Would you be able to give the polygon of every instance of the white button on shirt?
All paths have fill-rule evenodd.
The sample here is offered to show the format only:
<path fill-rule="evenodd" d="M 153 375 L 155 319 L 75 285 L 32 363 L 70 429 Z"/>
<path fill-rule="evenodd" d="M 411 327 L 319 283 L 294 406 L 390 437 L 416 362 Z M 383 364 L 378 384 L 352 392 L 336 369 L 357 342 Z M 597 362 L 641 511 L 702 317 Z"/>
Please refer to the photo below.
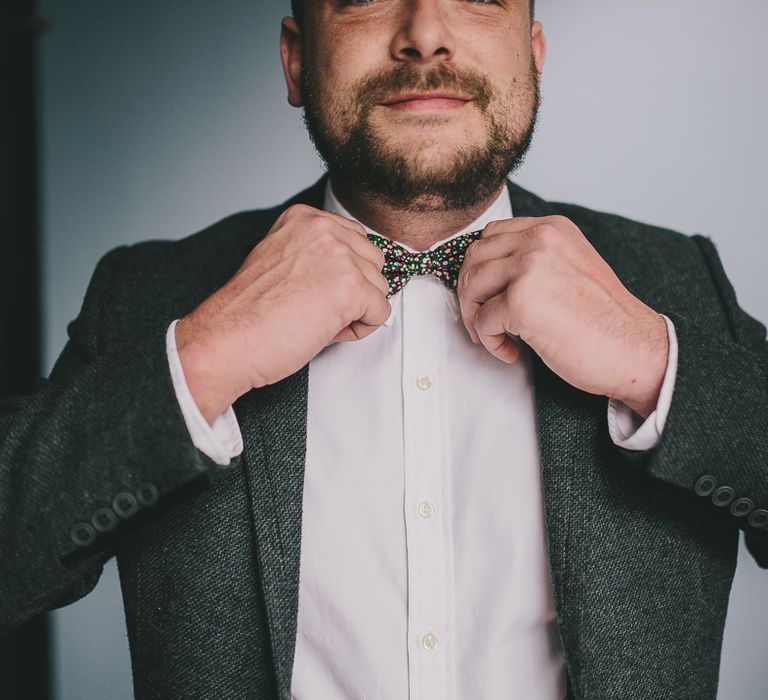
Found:
<path fill-rule="evenodd" d="M 391 299 L 392 313 L 384 325 L 362 340 L 328 345 L 310 362 L 297 638 L 291 690 L 294 698 L 439 699 L 512 698 L 559 700 L 565 696 L 565 666 L 555 615 L 546 551 L 530 349 L 522 343 L 520 361 L 508 366 L 472 342 L 461 321 L 456 294 L 432 276 L 415 276 Z M 175 347 L 173 323 L 167 331 L 168 355 L 176 393 L 195 444 L 222 465 L 242 451 L 242 440 L 231 408 L 210 427 L 202 417 L 189 394 Z M 645 422 L 620 402 L 609 401 L 607 418 L 612 441 L 630 449 L 648 449 L 658 443 L 671 400 L 677 361 L 674 327 L 666 317 L 670 341 L 669 363 L 657 409 Z M 513 215 L 506 188 L 485 213 L 465 229 L 431 246 Z M 351 219 L 328 186 L 324 208 Z"/>

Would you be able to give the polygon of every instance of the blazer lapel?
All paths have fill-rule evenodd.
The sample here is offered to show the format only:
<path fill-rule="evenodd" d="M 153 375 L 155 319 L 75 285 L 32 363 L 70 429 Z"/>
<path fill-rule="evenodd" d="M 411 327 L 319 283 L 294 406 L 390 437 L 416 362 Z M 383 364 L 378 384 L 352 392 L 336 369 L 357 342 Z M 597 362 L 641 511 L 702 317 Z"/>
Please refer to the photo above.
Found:
<path fill-rule="evenodd" d="M 549 369 L 536 353 L 532 352 L 536 420 L 540 454 L 540 465 L 542 478 L 546 542 L 558 625 L 566 653 L 570 676 L 574 675 L 573 660 L 578 658 L 578 634 L 579 630 L 578 607 L 569 595 L 577 578 L 579 534 L 583 529 L 582 519 L 585 515 L 578 510 L 577 478 L 585 479 L 583 466 L 589 453 L 585 446 L 598 438 L 598 419 L 602 397 L 591 397 L 574 388 Z M 558 213 L 548 203 L 508 181 L 512 210 L 515 217 L 542 217 Z"/>
<path fill-rule="evenodd" d="M 261 583 L 266 609 L 279 694 L 280 698 L 289 698 L 297 628 L 301 526 L 307 425 L 308 364 L 301 369 L 278 383 L 254 390 L 243 396 L 234 406 L 244 443 L 243 461 L 257 554 L 257 577 Z M 285 203 L 283 209 L 295 203 L 304 203 L 317 208 L 322 208 L 326 176 L 324 176 L 311 187 Z"/>
<path fill-rule="evenodd" d="M 238 401 L 236 408 L 244 443 L 244 465 L 257 552 L 258 577 L 262 585 L 279 693 L 279 697 L 288 697 L 293 664 L 298 608 L 299 567 L 304 472 L 306 449 L 308 365 L 279 383 L 249 393 Z"/>

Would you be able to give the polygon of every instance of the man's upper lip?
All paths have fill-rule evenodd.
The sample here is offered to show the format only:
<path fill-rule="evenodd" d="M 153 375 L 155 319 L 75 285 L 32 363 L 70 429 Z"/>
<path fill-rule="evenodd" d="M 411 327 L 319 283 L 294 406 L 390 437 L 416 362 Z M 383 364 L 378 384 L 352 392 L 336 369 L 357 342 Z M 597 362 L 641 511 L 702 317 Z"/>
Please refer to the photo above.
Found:
<path fill-rule="evenodd" d="M 408 101 L 434 99 L 452 99 L 462 101 L 469 101 L 470 98 L 457 94 L 446 92 L 436 92 L 414 93 L 405 93 L 388 98 L 380 102 L 381 105 L 388 105 Z"/>

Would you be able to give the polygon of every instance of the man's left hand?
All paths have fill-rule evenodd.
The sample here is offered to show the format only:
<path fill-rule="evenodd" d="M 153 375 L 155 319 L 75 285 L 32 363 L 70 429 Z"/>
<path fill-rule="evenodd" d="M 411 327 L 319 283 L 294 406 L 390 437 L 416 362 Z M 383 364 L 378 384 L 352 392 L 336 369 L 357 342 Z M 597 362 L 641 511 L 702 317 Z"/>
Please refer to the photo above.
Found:
<path fill-rule="evenodd" d="M 561 215 L 541 218 L 520 217 L 492 222 L 485 227 L 481 238 L 469 245 L 459 274 L 457 291 L 463 322 L 475 343 L 481 343 L 491 354 L 508 363 L 517 361 L 520 350 L 509 334 L 520 337 L 549 368 L 570 384 L 583 391 L 620 400 L 645 418 L 655 409 L 666 368 L 669 345 L 665 321 L 660 315 L 630 293 L 573 222 Z"/>

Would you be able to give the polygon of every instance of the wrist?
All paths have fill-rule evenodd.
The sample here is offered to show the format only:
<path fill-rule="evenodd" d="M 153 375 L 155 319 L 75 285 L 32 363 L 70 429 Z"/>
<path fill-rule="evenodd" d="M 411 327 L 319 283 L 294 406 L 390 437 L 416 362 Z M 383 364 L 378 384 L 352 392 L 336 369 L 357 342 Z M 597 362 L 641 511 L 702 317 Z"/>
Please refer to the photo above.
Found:
<path fill-rule="evenodd" d="M 616 392 L 612 393 L 611 398 L 622 402 L 645 419 L 656 409 L 665 376 L 669 354 L 669 342 L 665 320 L 660 315 L 653 311 L 653 318 L 649 326 L 651 330 L 645 337 L 645 342 L 635 345 L 639 351 L 634 354 L 632 363 L 624 374 L 623 382 Z"/>
<path fill-rule="evenodd" d="M 181 319 L 175 327 L 177 351 L 189 391 L 198 409 L 209 424 L 224 413 L 239 397 L 248 391 L 250 387 L 240 380 L 235 371 L 239 365 L 228 357 L 226 345 L 215 337 L 211 337 L 196 326 L 194 319 L 188 316 Z"/>

